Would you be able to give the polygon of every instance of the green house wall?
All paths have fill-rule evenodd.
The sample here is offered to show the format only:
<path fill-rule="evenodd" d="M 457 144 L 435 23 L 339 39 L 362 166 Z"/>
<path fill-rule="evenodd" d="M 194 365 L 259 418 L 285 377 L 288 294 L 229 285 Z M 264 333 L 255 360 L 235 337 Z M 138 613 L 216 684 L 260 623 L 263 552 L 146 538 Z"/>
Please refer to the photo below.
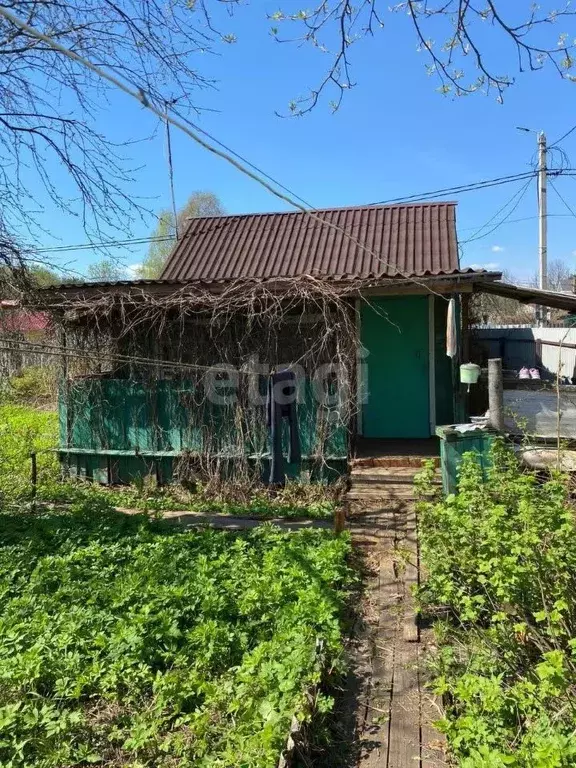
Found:
<path fill-rule="evenodd" d="M 241 455 L 250 457 L 267 471 L 268 439 L 264 405 L 251 407 L 248 422 L 234 405 L 216 405 L 206 401 L 192 380 L 170 379 L 143 381 L 115 378 L 88 378 L 68 381 L 61 387 L 59 408 L 61 456 L 73 474 L 102 482 L 129 482 L 144 475 L 156 473 L 164 482 L 171 479 L 178 459 L 182 454 L 211 455 L 232 462 Z M 369 401 L 362 408 L 361 433 L 368 437 L 429 437 L 437 424 L 448 424 L 454 422 L 455 369 L 446 354 L 446 321 L 448 302 L 437 297 L 405 295 L 375 298 L 361 304 L 361 342 L 370 352 L 363 366 L 370 392 Z M 311 381 L 303 383 L 298 411 L 303 460 L 301 466 L 287 466 L 287 475 L 297 475 L 323 455 L 329 472 L 345 470 L 348 453 L 348 425 L 336 407 L 319 406 L 314 396 Z M 434 413 L 430 413 L 430 379 L 434 381 Z"/>
<path fill-rule="evenodd" d="M 157 473 L 164 481 L 171 479 L 176 461 L 181 454 L 204 455 L 208 452 L 213 456 L 232 462 L 241 455 L 260 462 L 265 474 L 267 470 L 268 440 L 265 406 L 254 406 L 249 412 L 250 422 L 245 421 L 246 410 L 238 411 L 236 404 L 218 405 L 208 402 L 201 391 L 196 397 L 194 382 L 184 380 L 162 380 L 143 382 L 121 379 L 81 379 L 63 384 L 59 400 L 61 457 L 67 462 L 72 474 L 103 482 L 129 482 L 140 476 Z M 318 405 L 310 382 L 305 380 L 300 392 L 300 401 L 297 406 L 303 466 L 287 466 L 287 474 L 295 476 L 321 453 L 326 459 L 330 475 L 330 466 L 337 467 L 346 460 L 348 449 L 348 430 L 341 417 L 338 408 Z M 284 436 L 285 456 L 288 451 L 288 433 Z"/>

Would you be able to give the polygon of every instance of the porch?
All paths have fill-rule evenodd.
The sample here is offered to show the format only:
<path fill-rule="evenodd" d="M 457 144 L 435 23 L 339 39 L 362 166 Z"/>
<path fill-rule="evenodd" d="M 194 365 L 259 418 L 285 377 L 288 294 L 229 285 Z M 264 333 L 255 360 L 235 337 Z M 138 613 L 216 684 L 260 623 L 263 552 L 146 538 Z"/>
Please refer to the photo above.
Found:
<path fill-rule="evenodd" d="M 424 438 L 369 438 L 358 436 L 356 441 L 351 462 L 368 459 L 378 460 L 384 458 L 393 458 L 412 457 L 421 459 L 439 457 L 440 451 L 439 438 L 435 436 Z"/>

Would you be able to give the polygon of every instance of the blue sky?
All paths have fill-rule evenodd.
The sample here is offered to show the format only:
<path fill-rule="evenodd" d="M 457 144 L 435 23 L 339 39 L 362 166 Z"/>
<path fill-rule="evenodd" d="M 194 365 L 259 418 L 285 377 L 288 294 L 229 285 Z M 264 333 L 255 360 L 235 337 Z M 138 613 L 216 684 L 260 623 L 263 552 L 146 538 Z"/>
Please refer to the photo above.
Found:
<path fill-rule="evenodd" d="M 239 38 L 235 44 L 222 46 L 220 56 L 198 57 L 198 68 L 218 81 L 217 89 L 190 94 L 193 102 L 214 111 L 202 113 L 198 123 L 318 208 L 362 204 L 527 171 L 536 147 L 536 135 L 517 132 L 516 125 L 545 130 L 551 143 L 576 123 L 576 84 L 563 80 L 551 69 L 517 76 L 517 83 L 506 92 L 504 104 L 479 94 L 460 98 L 444 97 L 437 92 L 437 81 L 426 74 L 424 55 L 416 52 L 416 41 L 408 18 L 386 13 L 384 30 L 352 47 L 353 75 L 358 85 L 348 92 L 339 112 L 332 114 L 326 100 L 301 118 L 279 118 L 274 111 L 286 111 L 289 101 L 317 83 L 328 60 L 319 51 L 276 42 L 269 36 L 264 4 L 239 8 L 227 25 Z M 510 217 L 512 222 L 473 242 L 465 243 L 524 185 L 520 182 L 456 196 L 464 263 L 507 269 L 520 279 L 528 279 L 537 269 L 536 187 L 533 182 Z M 199 189 L 214 191 L 230 213 L 289 209 L 255 183 L 174 130 L 173 147 L 177 201 L 182 205 L 190 193 Z M 146 205 L 158 212 L 170 203 L 163 130 L 159 130 L 152 138 L 127 148 L 133 166 L 139 168 L 129 193 L 143 198 Z M 98 118 L 98 129 L 113 139 L 144 138 L 152 134 L 158 122 L 128 97 L 114 93 Z M 549 193 L 549 259 L 561 258 L 576 270 L 576 222 L 552 188 Z M 87 239 L 78 220 L 52 208 L 47 202 L 41 221 L 51 232 L 38 239 L 39 247 L 83 242 Z M 95 250 L 63 254 L 59 262 L 81 272 L 103 256 Z M 576 210 L 576 177 L 565 177 L 553 182 L 569 204 Z M 126 266 L 140 261 L 146 248 L 116 249 L 113 255 Z M 134 225 L 134 236 L 147 236 L 154 227 L 152 218 Z M 576 131 L 562 145 L 576 166 Z M 508 57 L 498 49 L 499 58 L 513 71 L 513 53 Z M 497 44 L 488 35 L 486 46 Z"/>

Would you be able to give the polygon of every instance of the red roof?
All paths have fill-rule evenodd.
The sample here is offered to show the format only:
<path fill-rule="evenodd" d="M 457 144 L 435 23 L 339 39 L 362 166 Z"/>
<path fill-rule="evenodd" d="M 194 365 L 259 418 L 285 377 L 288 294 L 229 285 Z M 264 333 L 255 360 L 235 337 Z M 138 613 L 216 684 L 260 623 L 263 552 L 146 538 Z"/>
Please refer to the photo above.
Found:
<path fill-rule="evenodd" d="M 13 300 L 0 300 L 0 332 L 16 332 L 25 333 L 46 330 L 49 321 L 48 314 L 40 312 L 34 312 L 20 308 L 17 301 Z"/>
<path fill-rule="evenodd" d="M 333 226 L 327 226 L 303 212 L 234 215 L 191 219 L 182 237 L 170 255 L 161 277 L 168 280 L 228 280 L 240 278 L 260 278 L 291 277 L 308 274 L 341 279 L 377 276 L 415 276 L 452 274 L 459 271 L 455 215 L 455 203 L 437 202 L 402 205 L 373 206 L 325 209 L 313 213 Z"/>

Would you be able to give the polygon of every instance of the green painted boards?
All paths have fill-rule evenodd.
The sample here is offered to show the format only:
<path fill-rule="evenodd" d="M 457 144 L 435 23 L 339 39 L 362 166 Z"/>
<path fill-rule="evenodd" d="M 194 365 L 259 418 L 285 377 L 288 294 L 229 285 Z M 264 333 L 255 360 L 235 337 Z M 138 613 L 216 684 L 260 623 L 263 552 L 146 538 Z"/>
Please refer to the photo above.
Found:
<path fill-rule="evenodd" d="M 122 379 L 79 379 L 65 384 L 60 393 L 60 447 L 72 474 L 103 482 L 128 482 L 139 476 L 157 473 L 164 481 L 171 478 L 175 459 L 184 452 L 199 455 L 208 453 L 229 461 L 244 455 L 259 460 L 265 465 L 268 451 L 268 436 L 264 404 L 241 409 L 235 403 L 220 405 L 209 402 L 201 391 L 196 395 L 194 382 L 185 380 L 162 380 L 142 382 Z M 303 457 L 309 459 L 322 455 L 327 459 L 341 462 L 346 459 L 348 434 L 337 407 L 319 406 L 314 398 L 311 384 L 307 380 L 302 387 L 301 401 L 298 406 L 299 424 Z M 297 474 L 298 468 L 288 466 L 288 474 Z"/>
<path fill-rule="evenodd" d="M 430 436 L 429 351 L 429 300 L 427 296 L 393 296 L 373 299 L 362 305 L 361 325 L 362 343 L 369 353 L 366 359 L 368 401 L 363 408 L 363 433 L 365 437 L 394 438 L 421 438 Z"/>

